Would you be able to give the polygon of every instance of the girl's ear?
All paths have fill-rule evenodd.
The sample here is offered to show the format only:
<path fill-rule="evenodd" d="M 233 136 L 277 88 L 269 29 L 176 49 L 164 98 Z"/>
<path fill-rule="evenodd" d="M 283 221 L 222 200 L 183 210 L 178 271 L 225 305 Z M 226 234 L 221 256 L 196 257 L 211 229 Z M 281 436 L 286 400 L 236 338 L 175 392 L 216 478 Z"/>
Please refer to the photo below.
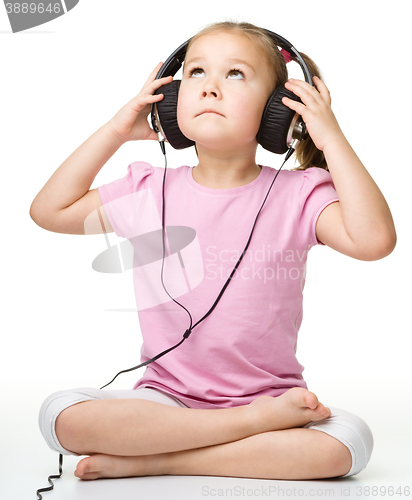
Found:
<path fill-rule="evenodd" d="M 174 149 L 184 149 L 194 145 L 195 143 L 183 135 L 178 125 L 177 118 L 177 106 L 178 96 L 181 80 L 173 80 L 172 82 L 161 87 L 155 91 L 155 94 L 163 94 L 164 98 L 156 104 L 157 111 L 161 127 L 168 142 Z"/>

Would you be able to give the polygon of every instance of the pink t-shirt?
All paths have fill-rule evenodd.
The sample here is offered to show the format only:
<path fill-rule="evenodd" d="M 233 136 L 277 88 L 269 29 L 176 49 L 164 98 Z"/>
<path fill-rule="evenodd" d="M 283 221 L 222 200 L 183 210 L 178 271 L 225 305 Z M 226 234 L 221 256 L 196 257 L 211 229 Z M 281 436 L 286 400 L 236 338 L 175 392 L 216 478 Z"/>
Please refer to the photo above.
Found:
<path fill-rule="evenodd" d="M 301 171 L 281 171 L 274 184 L 259 218 L 248 250 L 236 273 L 215 309 L 204 321 L 194 328 L 189 338 L 179 347 L 146 367 L 142 377 L 134 387 L 153 387 L 173 395 L 192 408 L 213 408 L 237 406 L 249 403 L 260 395 L 278 396 L 294 386 L 307 387 L 302 375 L 303 367 L 296 358 L 297 335 L 302 319 L 302 299 L 308 250 L 318 243 L 315 231 L 318 216 L 327 205 L 338 200 L 330 174 L 317 167 Z M 180 341 L 189 324 L 188 314 L 170 299 L 170 295 L 189 310 L 195 323 L 207 312 L 214 302 L 245 246 L 255 218 L 276 172 L 274 168 L 264 167 L 253 182 L 238 188 L 217 190 L 201 186 L 192 178 L 192 167 L 185 166 L 167 171 L 165 196 L 167 239 L 163 278 L 167 294 L 161 283 L 162 250 L 161 239 L 161 209 L 163 169 L 142 162 L 130 163 L 126 177 L 97 188 L 107 215 L 116 234 L 125 239 L 123 253 L 126 268 L 132 268 L 138 314 L 143 338 L 141 361 L 145 361 Z"/>

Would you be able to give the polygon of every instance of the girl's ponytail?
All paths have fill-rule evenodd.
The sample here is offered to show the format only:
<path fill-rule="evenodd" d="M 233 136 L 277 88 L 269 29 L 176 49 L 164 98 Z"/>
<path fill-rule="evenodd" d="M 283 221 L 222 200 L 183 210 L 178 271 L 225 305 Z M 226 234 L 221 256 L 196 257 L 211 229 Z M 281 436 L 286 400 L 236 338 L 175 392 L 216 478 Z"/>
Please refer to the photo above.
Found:
<path fill-rule="evenodd" d="M 304 170 L 310 167 L 317 167 L 322 168 L 328 171 L 327 164 L 323 152 L 316 147 L 310 136 L 307 139 L 299 143 L 295 153 L 296 158 L 300 166 L 295 169 L 298 170 Z M 320 71 L 316 64 L 304 53 L 300 52 L 312 75 L 322 79 Z"/>

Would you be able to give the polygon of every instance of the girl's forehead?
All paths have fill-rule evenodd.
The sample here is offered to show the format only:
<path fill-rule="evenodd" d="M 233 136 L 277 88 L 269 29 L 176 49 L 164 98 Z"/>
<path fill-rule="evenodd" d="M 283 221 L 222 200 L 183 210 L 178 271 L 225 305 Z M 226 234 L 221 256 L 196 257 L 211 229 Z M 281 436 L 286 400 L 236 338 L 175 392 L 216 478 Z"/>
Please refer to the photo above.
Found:
<path fill-rule="evenodd" d="M 256 43 L 254 43 L 246 35 L 228 32 L 226 31 L 218 31 L 220 32 L 204 34 L 198 37 L 191 43 L 187 52 L 185 60 L 189 62 L 192 57 L 214 57 L 217 55 L 230 55 L 237 56 L 241 55 L 250 57 L 252 58 L 261 56 L 259 49 Z"/>

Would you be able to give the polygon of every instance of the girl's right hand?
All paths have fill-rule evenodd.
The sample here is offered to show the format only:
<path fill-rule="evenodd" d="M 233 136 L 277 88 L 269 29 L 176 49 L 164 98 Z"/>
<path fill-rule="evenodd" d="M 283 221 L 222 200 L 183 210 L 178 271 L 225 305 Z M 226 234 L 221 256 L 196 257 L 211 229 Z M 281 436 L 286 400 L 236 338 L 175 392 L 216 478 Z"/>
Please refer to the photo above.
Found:
<path fill-rule="evenodd" d="M 150 75 L 139 94 L 123 107 L 117 113 L 108 123 L 119 138 L 124 142 L 138 140 L 157 140 L 157 135 L 150 126 L 147 117 L 150 112 L 151 104 L 159 101 L 163 99 L 163 94 L 152 95 L 157 89 L 173 80 L 172 76 L 165 77 L 157 80 L 155 78 L 163 63 L 159 63 Z"/>

